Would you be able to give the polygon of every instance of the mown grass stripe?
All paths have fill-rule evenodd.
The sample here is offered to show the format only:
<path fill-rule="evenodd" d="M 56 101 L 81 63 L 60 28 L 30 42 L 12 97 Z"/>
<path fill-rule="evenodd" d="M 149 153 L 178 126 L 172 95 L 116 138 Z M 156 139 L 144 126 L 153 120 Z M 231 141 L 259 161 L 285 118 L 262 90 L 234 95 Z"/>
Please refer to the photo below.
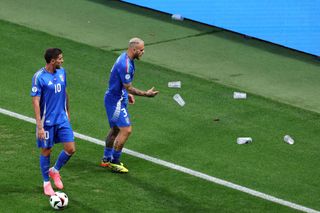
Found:
<path fill-rule="evenodd" d="M 132 156 L 140 158 L 154 163 L 159 165 L 179 171 L 217 184 L 233 189 L 267 200 L 288 207 L 305 212 L 312 213 L 320 213 L 320 211 L 315 210 L 304 206 L 287 201 L 258 191 L 229 182 L 200 172 L 189 169 L 185 167 L 174 164 L 163 160 L 146 155 L 135 151 L 124 148 L 123 152 Z M 35 124 L 35 119 L 13 112 L 2 108 L 0 108 L 0 113 L 22 120 Z M 80 133 L 74 132 L 75 137 L 93 143 L 104 146 L 105 142 L 89 136 Z"/>

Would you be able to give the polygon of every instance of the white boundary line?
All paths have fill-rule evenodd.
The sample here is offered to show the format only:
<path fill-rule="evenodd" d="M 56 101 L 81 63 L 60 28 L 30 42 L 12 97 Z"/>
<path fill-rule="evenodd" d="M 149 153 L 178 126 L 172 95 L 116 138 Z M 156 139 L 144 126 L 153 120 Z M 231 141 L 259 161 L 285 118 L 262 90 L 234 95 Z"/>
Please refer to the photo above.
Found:
<path fill-rule="evenodd" d="M 159 165 L 163 166 L 185 173 L 214 183 L 246 193 L 260 198 L 292 208 L 298 210 L 305 212 L 312 213 L 320 213 L 319 211 L 300 205 L 278 198 L 274 197 L 270 195 L 253 190 L 249 188 L 238 185 L 200 172 L 198 172 L 178 165 L 159 159 L 137 152 L 124 148 L 123 152 L 130 155 L 149 161 Z M 35 119 L 13 112 L 0 108 L 0 113 L 29 122 L 35 124 Z M 104 146 L 106 142 L 75 132 L 74 133 L 75 137 L 84 140 L 100 145 Z"/>

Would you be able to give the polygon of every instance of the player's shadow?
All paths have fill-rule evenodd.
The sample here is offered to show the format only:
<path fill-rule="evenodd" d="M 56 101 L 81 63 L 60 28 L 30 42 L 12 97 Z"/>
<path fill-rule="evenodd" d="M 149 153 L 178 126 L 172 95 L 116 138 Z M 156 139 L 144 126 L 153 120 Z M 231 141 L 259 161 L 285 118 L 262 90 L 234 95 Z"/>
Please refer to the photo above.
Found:
<path fill-rule="evenodd" d="M 133 176 L 131 171 L 127 174 L 121 174 L 112 172 L 110 169 L 100 167 L 97 160 L 97 163 L 82 158 L 76 159 L 77 165 L 71 165 L 68 169 L 71 174 L 88 173 L 93 173 L 97 175 L 101 174 L 101 177 L 95 177 L 98 178 L 105 178 L 107 175 L 109 178 L 105 180 L 113 181 L 118 178 L 126 182 L 134 187 L 139 188 L 149 193 L 147 194 L 153 197 L 153 200 L 165 201 L 165 205 L 170 206 L 171 209 L 175 209 L 175 212 L 210 212 L 210 209 L 204 207 L 199 203 L 189 198 L 178 192 L 175 192 L 168 187 L 162 187 L 151 184 L 147 181 Z M 68 181 L 72 181 L 74 175 L 70 175 L 70 177 Z M 153 173 L 153 175 L 157 175 L 157 173 Z M 191 195 L 194 192 L 190 192 Z M 165 181 L 170 181 L 169 179 Z"/>
<path fill-rule="evenodd" d="M 81 212 L 97 213 L 99 213 L 102 211 L 99 211 L 93 208 L 88 207 L 85 202 L 75 200 L 71 198 L 71 200 L 69 197 L 69 200 L 70 206 L 66 208 L 72 209 L 72 206 L 76 206 L 77 208 L 75 209 L 79 210 L 81 209 L 80 213 Z"/>

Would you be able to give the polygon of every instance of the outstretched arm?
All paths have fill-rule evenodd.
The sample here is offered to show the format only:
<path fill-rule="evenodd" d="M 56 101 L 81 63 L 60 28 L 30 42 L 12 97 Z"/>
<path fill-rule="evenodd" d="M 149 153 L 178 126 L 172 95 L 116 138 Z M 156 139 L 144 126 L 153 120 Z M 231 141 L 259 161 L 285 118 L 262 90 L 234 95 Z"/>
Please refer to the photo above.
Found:
<path fill-rule="evenodd" d="M 124 84 L 124 86 L 129 93 L 133 95 L 143 96 L 148 97 L 152 97 L 156 96 L 159 92 L 160 91 L 155 91 L 153 86 L 151 89 L 150 89 L 146 91 L 141 90 L 134 87 L 133 87 L 131 83 L 127 84 Z"/>

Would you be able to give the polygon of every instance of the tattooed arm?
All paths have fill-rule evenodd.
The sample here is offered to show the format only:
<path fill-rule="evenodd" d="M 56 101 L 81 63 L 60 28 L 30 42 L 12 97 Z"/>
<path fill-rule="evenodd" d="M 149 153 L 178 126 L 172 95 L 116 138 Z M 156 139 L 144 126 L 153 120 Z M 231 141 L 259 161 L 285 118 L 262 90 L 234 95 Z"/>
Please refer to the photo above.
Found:
<path fill-rule="evenodd" d="M 134 87 L 133 87 L 131 83 L 127 84 L 124 84 L 124 86 L 129 93 L 133 95 L 143 96 L 148 97 L 153 97 L 157 95 L 159 91 L 155 91 L 153 86 L 151 89 L 150 89 L 146 91 L 141 90 Z"/>

